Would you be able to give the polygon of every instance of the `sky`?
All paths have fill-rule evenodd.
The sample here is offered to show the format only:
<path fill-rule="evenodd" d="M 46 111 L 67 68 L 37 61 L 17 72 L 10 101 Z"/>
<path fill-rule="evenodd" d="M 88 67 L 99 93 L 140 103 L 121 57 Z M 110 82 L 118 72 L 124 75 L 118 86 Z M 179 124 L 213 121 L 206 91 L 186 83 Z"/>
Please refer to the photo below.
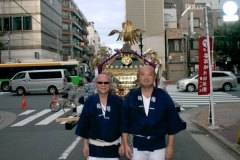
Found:
<path fill-rule="evenodd" d="M 118 33 L 111 36 L 107 36 L 113 29 L 122 30 L 122 24 L 125 20 L 125 0 L 74 0 L 77 5 L 88 21 L 89 22 L 94 22 L 94 26 L 96 31 L 100 34 L 101 43 L 103 43 L 107 46 L 113 49 L 118 48 L 122 48 L 122 41 L 116 41 L 118 37 Z"/>

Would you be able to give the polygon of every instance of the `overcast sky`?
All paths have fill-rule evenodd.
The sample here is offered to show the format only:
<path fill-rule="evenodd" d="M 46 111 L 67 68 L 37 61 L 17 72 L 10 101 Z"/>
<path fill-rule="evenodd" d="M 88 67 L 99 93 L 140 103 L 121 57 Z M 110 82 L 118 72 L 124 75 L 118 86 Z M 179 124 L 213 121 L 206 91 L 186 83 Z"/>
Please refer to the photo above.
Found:
<path fill-rule="evenodd" d="M 89 23 L 90 22 L 94 22 L 95 29 L 96 29 L 100 36 L 101 40 L 101 42 L 110 47 L 113 49 L 117 48 L 121 48 L 122 41 L 116 41 L 118 35 L 116 34 L 112 36 L 108 36 L 108 35 L 113 29 L 122 30 L 122 24 L 125 20 L 125 0 L 74 0 L 76 4 L 77 4 L 81 11 L 85 16 Z"/>

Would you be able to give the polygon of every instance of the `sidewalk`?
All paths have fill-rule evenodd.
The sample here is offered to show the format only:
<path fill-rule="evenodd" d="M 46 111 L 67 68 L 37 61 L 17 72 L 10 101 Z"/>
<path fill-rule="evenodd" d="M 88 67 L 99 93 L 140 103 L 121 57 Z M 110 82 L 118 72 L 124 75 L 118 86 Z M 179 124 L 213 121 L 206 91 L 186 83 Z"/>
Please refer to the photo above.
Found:
<path fill-rule="evenodd" d="M 195 125 L 209 133 L 209 134 L 215 138 L 227 149 L 228 149 L 240 157 L 240 145 L 237 144 L 238 140 L 238 135 L 240 131 L 240 104 L 238 103 L 226 103 L 222 104 L 215 104 L 214 106 L 215 120 L 215 126 L 213 130 L 212 124 L 208 123 L 209 110 L 209 106 L 205 106 L 199 107 L 195 109 L 195 114 L 192 115 L 191 120 Z"/>
<path fill-rule="evenodd" d="M 12 113 L 3 111 L 0 111 L 0 130 L 8 126 L 13 123 L 16 119 L 16 115 Z"/>

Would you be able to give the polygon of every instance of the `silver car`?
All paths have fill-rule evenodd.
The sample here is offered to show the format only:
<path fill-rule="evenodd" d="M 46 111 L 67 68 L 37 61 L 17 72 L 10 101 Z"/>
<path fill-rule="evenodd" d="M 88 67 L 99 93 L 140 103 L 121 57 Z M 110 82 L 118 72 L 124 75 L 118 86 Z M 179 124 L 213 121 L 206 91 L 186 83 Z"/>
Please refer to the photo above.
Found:
<path fill-rule="evenodd" d="M 237 87 L 238 85 L 237 78 L 232 72 L 226 71 L 212 71 L 212 79 L 213 89 L 215 90 L 222 89 L 225 91 L 229 91 L 233 88 Z M 196 91 L 198 88 L 198 75 L 193 75 L 189 77 L 184 79 L 179 80 L 176 85 L 177 85 L 177 89 L 186 91 L 191 92 Z"/>

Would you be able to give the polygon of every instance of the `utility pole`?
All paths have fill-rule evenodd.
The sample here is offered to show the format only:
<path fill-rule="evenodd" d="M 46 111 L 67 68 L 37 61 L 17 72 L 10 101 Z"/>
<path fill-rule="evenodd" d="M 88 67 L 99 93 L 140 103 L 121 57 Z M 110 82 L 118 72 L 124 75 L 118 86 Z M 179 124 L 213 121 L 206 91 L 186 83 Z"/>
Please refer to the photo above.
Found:
<path fill-rule="evenodd" d="M 140 42 L 139 46 L 141 55 L 142 58 L 143 55 L 143 46 L 142 39 L 143 41 L 142 34 L 143 33 L 140 33 L 139 42 Z"/>
<path fill-rule="evenodd" d="M 11 57 L 10 44 L 10 32 L 7 33 L 8 37 L 8 54 L 9 62 L 11 62 Z"/>

